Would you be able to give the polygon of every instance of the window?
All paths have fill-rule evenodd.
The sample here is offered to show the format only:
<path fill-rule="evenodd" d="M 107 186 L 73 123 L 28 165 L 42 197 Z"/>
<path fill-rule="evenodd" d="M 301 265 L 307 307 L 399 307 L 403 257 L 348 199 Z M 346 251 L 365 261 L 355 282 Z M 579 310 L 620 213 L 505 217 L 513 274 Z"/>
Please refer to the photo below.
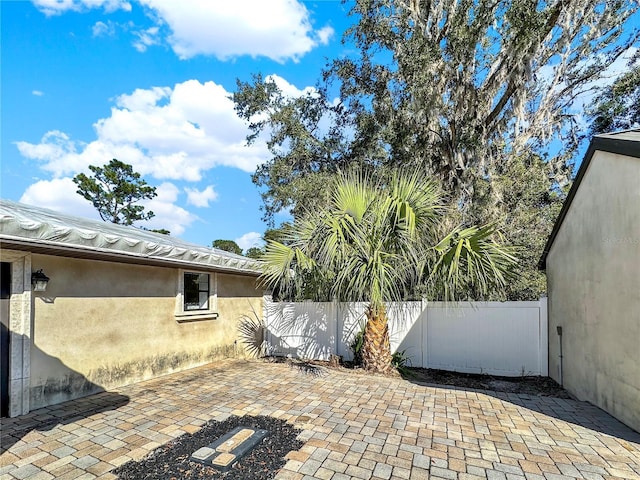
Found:
<path fill-rule="evenodd" d="M 210 293 L 209 282 L 209 274 L 199 273 L 184 273 L 184 311 L 203 310 L 209 310 L 209 297 Z"/>
<path fill-rule="evenodd" d="M 178 322 L 201 320 L 211 320 L 217 318 L 217 277 L 215 273 L 208 273 L 180 270 L 179 271 L 177 286 L 175 317 Z"/>

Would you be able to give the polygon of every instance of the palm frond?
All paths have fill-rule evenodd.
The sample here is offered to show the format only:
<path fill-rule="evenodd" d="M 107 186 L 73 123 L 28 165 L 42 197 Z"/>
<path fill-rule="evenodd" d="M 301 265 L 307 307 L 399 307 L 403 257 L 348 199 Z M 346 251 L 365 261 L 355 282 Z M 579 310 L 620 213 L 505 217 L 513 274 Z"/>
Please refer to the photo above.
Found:
<path fill-rule="evenodd" d="M 501 245 L 492 238 L 500 234 L 494 223 L 480 227 L 456 228 L 444 237 L 434 248 L 437 256 L 430 273 L 430 281 L 441 281 L 444 287 L 445 300 L 455 300 L 462 288 L 473 285 L 480 294 L 485 295 L 492 289 L 504 288 L 513 271 L 513 266 L 517 263 L 516 250 L 512 247 L 506 247 Z"/>
<path fill-rule="evenodd" d="M 255 357 L 260 357 L 266 354 L 266 344 L 264 338 L 265 325 L 263 319 L 257 313 L 252 305 L 252 315 L 243 314 L 238 324 L 238 333 L 241 343 L 244 344 L 246 350 L 249 355 Z"/>
<path fill-rule="evenodd" d="M 422 277 L 425 267 L 430 268 L 428 280 L 445 285 L 445 299 L 453 298 L 470 285 L 482 293 L 505 285 L 515 259 L 514 250 L 502 246 L 495 240 L 499 234 L 493 225 L 464 228 L 459 226 L 436 241 L 445 211 L 440 190 L 436 184 L 418 173 L 396 173 L 387 184 L 379 184 L 364 174 L 356 171 L 339 175 L 335 182 L 332 194 L 324 208 L 309 212 L 294 221 L 283 243 L 268 241 L 263 259 L 266 264 L 262 279 L 269 285 L 276 285 L 288 292 L 301 289 L 305 282 L 321 282 L 323 290 L 342 300 L 365 300 L 379 306 L 382 302 L 403 299 Z"/>
<path fill-rule="evenodd" d="M 265 252 L 262 258 L 263 271 L 260 278 L 263 283 L 272 288 L 277 288 L 284 293 L 290 293 L 296 289 L 296 282 L 300 281 L 301 273 L 307 271 L 313 270 L 316 266 L 315 261 L 306 255 L 303 250 L 297 247 L 288 246 L 276 241 L 270 240 L 266 244 Z"/>

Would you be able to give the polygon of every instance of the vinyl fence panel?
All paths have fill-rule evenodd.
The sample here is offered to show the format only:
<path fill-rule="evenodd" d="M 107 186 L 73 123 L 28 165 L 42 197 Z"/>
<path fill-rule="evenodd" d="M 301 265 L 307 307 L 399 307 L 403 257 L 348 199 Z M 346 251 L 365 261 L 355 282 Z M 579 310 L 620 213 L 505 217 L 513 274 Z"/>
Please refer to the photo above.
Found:
<path fill-rule="evenodd" d="M 387 305 L 387 314 L 389 319 L 390 343 L 392 352 L 398 351 L 405 351 L 407 355 L 411 357 L 411 366 L 421 366 L 422 361 L 421 350 L 421 324 L 419 320 L 422 312 L 422 302 L 396 302 Z M 349 361 L 353 359 L 353 354 L 350 347 L 356 334 L 363 329 L 366 322 L 365 311 L 367 304 L 362 302 L 354 302 L 346 304 L 340 304 L 338 312 L 338 345 L 337 354 Z"/>
<path fill-rule="evenodd" d="M 336 351 L 337 313 L 337 304 L 329 302 L 325 303 L 303 302 L 289 303 L 281 302 L 277 303 L 267 302 L 265 306 L 265 320 L 266 332 L 265 339 L 269 345 L 268 350 L 276 354 L 285 356 L 290 355 L 295 358 L 308 359 L 328 360 L 330 355 Z"/>
<path fill-rule="evenodd" d="M 531 375 L 540 375 L 540 313 L 539 302 L 497 302 L 475 303 L 464 302 L 454 306 L 437 302 L 428 306 L 428 314 L 427 327 L 424 331 L 423 340 L 426 350 L 426 364 L 431 368 L 471 373 L 484 373 L 506 376 Z"/>
<path fill-rule="evenodd" d="M 425 302 L 400 302 L 387 305 L 392 352 L 403 351 L 411 366 L 474 373 L 484 373 L 507 376 L 532 375 L 547 375 L 547 319 L 546 298 L 536 302 L 463 302 L 459 303 Z M 352 360 L 351 342 L 365 324 L 365 303 L 276 303 L 265 301 L 266 339 L 273 354 L 280 355 L 291 355 L 298 358 L 327 360 L 332 353 L 340 355 L 346 360 Z"/>
<path fill-rule="evenodd" d="M 408 360 L 408 366 L 417 367 L 423 367 L 422 355 L 423 345 L 422 346 L 424 316 L 422 302 L 400 302 L 388 305 L 387 311 L 389 319 L 390 343 L 392 352 L 403 352 Z"/>
<path fill-rule="evenodd" d="M 337 354 L 343 357 L 343 359 L 349 361 L 353 360 L 353 353 L 350 347 L 356 334 L 363 329 L 366 321 L 365 312 L 366 304 L 362 302 L 353 302 L 351 303 L 339 304 L 338 315 L 338 343 Z"/>

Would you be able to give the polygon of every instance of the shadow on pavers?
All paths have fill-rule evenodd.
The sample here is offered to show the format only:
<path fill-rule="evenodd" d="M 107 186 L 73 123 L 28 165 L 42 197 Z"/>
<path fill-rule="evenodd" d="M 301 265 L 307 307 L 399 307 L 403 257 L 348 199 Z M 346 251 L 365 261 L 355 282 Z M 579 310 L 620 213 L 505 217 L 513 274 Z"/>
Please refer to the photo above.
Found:
<path fill-rule="evenodd" d="M 423 386 L 430 386 L 443 389 L 480 393 L 548 416 L 565 422 L 631 442 L 640 450 L 640 433 L 627 426 L 600 408 L 586 401 L 581 401 L 576 399 L 549 378 L 539 377 L 538 381 L 544 384 L 538 393 L 535 388 L 522 388 L 522 383 L 526 380 L 519 377 L 495 377 L 488 375 L 466 374 L 442 371 L 434 371 L 427 369 L 414 369 L 418 372 L 422 370 L 426 372 L 426 376 L 414 375 L 404 375 L 404 379 L 412 383 Z M 553 382 L 553 386 L 546 385 Z"/>
<path fill-rule="evenodd" d="M 127 396 L 112 392 L 105 391 L 96 394 L 35 410 L 25 415 L 11 418 L 0 418 L 0 454 L 10 449 L 14 444 L 33 431 L 48 431 L 59 425 L 70 424 L 97 414 L 117 409 L 128 404 L 131 399 Z"/>
<path fill-rule="evenodd" d="M 45 352 L 31 339 L 14 333 L 11 341 L 20 343 L 26 341 L 30 342 L 30 353 L 33 367 L 33 358 L 37 359 L 40 365 L 45 365 L 53 371 L 65 373 L 57 378 L 48 378 L 44 385 L 29 388 L 30 401 L 32 405 L 49 405 L 42 408 L 35 409 L 27 414 L 11 418 L 4 418 L 9 412 L 10 390 L 4 391 L 0 401 L 0 408 L 3 418 L 0 418 L 0 454 L 4 453 L 29 433 L 33 431 L 48 431 L 58 425 L 69 424 L 98 413 L 116 409 L 129 403 L 129 397 L 117 393 L 105 391 L 103 387 L 89 380 L 85 376 L 66 365 L 60 359 Z M 1 326 L 3 336 L 10 333 L 3 322 Z M 8 376 L 8 369 L 4 374 Z"/>

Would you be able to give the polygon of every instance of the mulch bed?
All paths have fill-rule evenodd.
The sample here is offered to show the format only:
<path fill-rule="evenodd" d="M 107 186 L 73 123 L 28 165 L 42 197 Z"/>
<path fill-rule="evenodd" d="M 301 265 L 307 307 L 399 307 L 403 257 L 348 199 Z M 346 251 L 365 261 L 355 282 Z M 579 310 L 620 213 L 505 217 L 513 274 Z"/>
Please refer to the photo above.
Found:
<path fill-rule="evenodd" d="M 186 434 L 158 448 L 140 461 L 130 461 L 112 471 L 119 479 L 126 480 L 218 479 L 231 480 L 253 479 L 260 480 L 272 479 L 286 463 L 285 456 L 291 451 L 298 450 L 305 444 L 296 438 L 301 432 L 282 420 L 264 416 L 232 416 L 223 422 L 209 421 L 195 434 Z M 269 431 L 269 436 L 235 464 L 229 471 L 223 472 L 189 460 L 191 454 L 200 448 L 206 446 L 234 428 L 241 425 Z"/>
<path fill-rule="evenodd" d="M 470 374 L 443 370 L 408 367 L 402 375 L 396 371 L 392 372 L 389 376 L 398 377 L 402 376 L 406 380 L 414 383 L 441 386 L 451 386 L 466 389 L 545 396 L 568 399 L 573 398 L 565 389 L 549 377 L 532 376 L 507 377 L 484 374 Z M 345 369 L 357 374 L 372 375 L 365 371 L 349 362 L 341 362 L 339 366 L 326 361 L 315 360 L 311 361 L 294 360 L 283 358 L 271 358 L 267 360 L 285 362 L 305 373 L 311 373 L 315 375 L 322 375 L 333 369 Z"/>
<path fill-rule="evenodd" d="M 572 398 L 568 392 L 552 379 L 548 377 L 535 376 L 506 377 L 481 374 L 470 374 L 431 369 L 417 368 L 408 368 L 409 374 L 404 378 L 412 382 L 426 384 L 447 385 L 461 388 L 533 395 L 546 396 L 560 398 Z"/>

